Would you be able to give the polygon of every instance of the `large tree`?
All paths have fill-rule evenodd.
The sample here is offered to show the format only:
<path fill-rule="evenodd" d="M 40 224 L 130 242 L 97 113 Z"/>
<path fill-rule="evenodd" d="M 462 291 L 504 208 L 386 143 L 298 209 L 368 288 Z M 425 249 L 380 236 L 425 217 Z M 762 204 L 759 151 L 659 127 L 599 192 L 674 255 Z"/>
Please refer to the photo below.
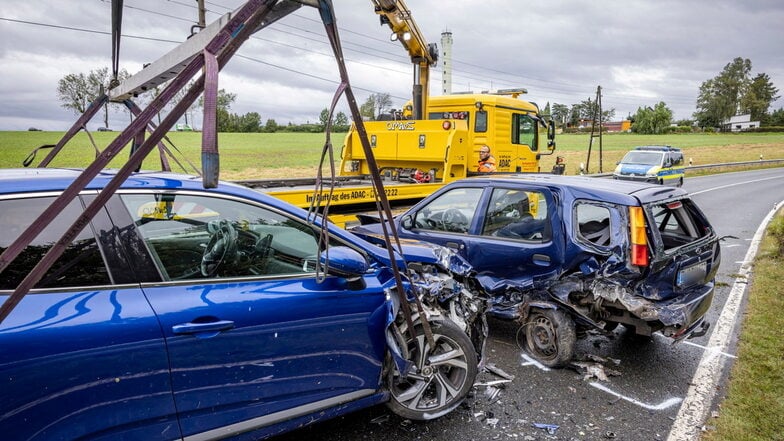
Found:
<path fill-rule="evenodd" d="M 760 73 L 752 79 L 746 92 L 741 98 L 740 107 L 742 113 L 750 113 L 752 121 L 761 121 L 767 118 L 768 110 L 772 102 L 779 98 L 776 94 L 778 93 L 778 89 L 774 87 L 768 75 L 764 73 Z"/>
<path fill-rule="evenodd" d="M 660 102 L 653 107 L 640 107 L 634 116 L 632 130 L 637 133 L 644 134 L 658 134 L 665 133 L 666 129 L 671 125 L 673 113 L 671 109 L 668 108 L 664 102 Z"/>
<path fill-rule="evenodd" d="M 580 120 L 588 120 L 592 121 L 598 109 L 598 103 L 589 97 L 585 100 L 578 104 L 574 104 L 572 107 L 569 119 L 571 125 L 575 126 L 579 125 Z M 604 122 L 612 120 L 615 116 L 615 109 L 612 108 L 608 110 L 602 110 L 601 114 L 603 123 Z"/>
<path fill-rule="evenodd" d="M 371 94 L 367 99 L 360 107 L 359 112 L 363 119 L 367 121 L 371 121 L 375 120 L 375 94 Z"/>
<path fill-rule="evenodd" d="M 551 116 L 558 126 L 562 127 L 568 122 L 569 116 L 570 111 L 568 106 L 564 104 L 553 103 L 551 110 L 552 113 Z"/>
<path fill-rule="evenodd" d="M 375 93 L 370 95 L 364 103 L 360 107 L 360 115 L 366 120 L 372 121 L 377 119 L 378 115 L 391 108 L 392 102 L 390 94 L 386 93 Z"/>
<path fill-rule="evenodd" d="M 236 99 L 236 94 L 227 92 L 225 89 L 219 89 L 217 93 L 216 108 L 217 106 L 217 130 L 220 132 L 234 132 L 238 131 L 238 124 L 236 120 L 237 115 L 232 115 L 229 111 L 231 106 Z M 203 107 L 203 96 L 199 101 Z"/>
<path fill-rule="evenodd" d="M 751 75 L 752 65 L 751 60 L 738 57 L 725 66 L 723 70 L 717 76 L 702 83 L 700 88 L 694 117 L 702 127 L 717 127 L 732 116 L 738 114 L 751 113 L 753 120 L 762 120 L 772 102 L 778 98 L 775 94 L 779 91 L 772 84 L 767 74 L 762 73 L 757 75 L 752 79 Z"/>
<path fill-rule="evenodd" d="M 104 67 L 89 71 L 87 74 L 81 73 L 69 74 L 59 80 L 57 91 L 59 100 L 62 102 L 61 106 L 65 108 L 73 110 L 77 115 L 83 114 L 91 103 L 97 99 L 109 86 L 111 79 L 108 68 Z M 104 127 L 108 127 L 108 116 L 109 102 L 104 104 Z M 130 76 L 126 70 L 122 69 L 118 74 L 118 79 L 122 81 Z"/>

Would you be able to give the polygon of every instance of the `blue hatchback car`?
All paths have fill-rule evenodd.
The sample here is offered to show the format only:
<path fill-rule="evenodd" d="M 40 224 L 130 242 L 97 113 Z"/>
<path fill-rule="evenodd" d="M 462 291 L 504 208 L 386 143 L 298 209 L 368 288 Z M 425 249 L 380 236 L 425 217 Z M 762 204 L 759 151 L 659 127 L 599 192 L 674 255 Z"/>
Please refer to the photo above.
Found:
<path fill-rule="evenodd" d="M 502 318 L 517 319 L 524 325 L 526 349 L 543 364 L 553 367 L 562 366 L 571 361 L 576 337 L 589 329 L 612 331 L 619 323 L 642 335 L 659 332 L 676 340 L 704 334 L 707 324 L 704 319 L 713 298 L 715 276 L 720 263 L 720 247 L 716 233 L 702 212 L 683 189 L 586 177 L 543 175 L 499 175 L 470 178 L 451 182 L 394 219 L 401 237 L 431 242 L 452 248 L 472 265 L 482 286 L 493 296 L 488 313 Z M 363 218 L 366 224 L 351 231 L 375 241 L 381 228 L 376 219 Z"/>
<path fill-rule="evenodd" d="M 418 297 L 427 315 L 433 344 L 429 344 L 418 316 L 403 320 L 388 252 L 330 224 L 324 229 L 303 210 L 241 186 L 222 183 L 215 189 L 203 190 L 200 178 L 161 172 L 141 172 L 130 177 L 0 325 L 0 434 L 8 440 L 164 440 L 257 439 L 385 401 L 403 417 L 422 420 L 438 417 L 457 407 L 473 386 L 484 338 L 483 301 L 470 286 L 470 266 L 447 249 L 427 244 L 407 245 L 404 252 L 409 272 L 403 274 L 406 302 Z M 81 172 L 52 169 L 3 170 L 0 179 L 0 252 L 4 251 Z M 0 275 L 0 301 L 6 301 L 18 285 L 115 173 L 102 172 Z"/>

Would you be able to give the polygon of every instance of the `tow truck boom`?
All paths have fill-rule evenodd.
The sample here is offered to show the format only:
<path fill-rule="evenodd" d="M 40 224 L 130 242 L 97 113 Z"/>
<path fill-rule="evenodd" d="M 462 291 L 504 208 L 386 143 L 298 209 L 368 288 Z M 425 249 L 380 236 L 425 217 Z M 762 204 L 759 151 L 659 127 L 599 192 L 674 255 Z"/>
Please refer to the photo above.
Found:
<path fill-rule="evenodd" d="M 412 100 L 413 104 L 413 120 L 425 119 L 424 114 L 428 106 L 429 88 L 429 68 L 435 65 L 438 59 L 438 51 L 436 43 L 428 43 L 419 29 L 404 1 L 400 0 L 371 0 L 382 24 L 388 25 L 392 31 L 391 39 L 400 41 L 409 54 L 414 67 Z"/>

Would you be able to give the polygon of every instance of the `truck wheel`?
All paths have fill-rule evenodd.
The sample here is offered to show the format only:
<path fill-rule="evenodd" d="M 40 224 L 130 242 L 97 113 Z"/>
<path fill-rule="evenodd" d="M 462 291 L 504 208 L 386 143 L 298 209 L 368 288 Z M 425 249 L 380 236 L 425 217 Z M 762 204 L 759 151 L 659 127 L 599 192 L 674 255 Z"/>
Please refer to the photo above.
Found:
<path fill-rule="evenodd" d="M 435 347 L 430 346 L 420 325 L 415 328 L 416 340 L 411 340 L 408 331 L 402 334 L 407 340 L 401 348 L 404 352 L 403 356 L 415 364 L 415 372 L 411 373 L 404 380 L 393 364 L 388 371 L 388 385 L 392 399 L 386 404 L 394 413 L 404 418 L 415 420 L 430 420 L 446 414 L 460 405 L 471 389 L 478 372 L 478 359 L 474 348 L 468 336 L 456 325 L 448 320 L 430 322 L 435 343 Z"/>
<path fill-rule="evenodd" d="M 569 363 L 573 357 L 576 338 L 576 331 L 574 322 L 562 309 L 531 309 L 525 328 L 526 341 L 525 345 L 528 353 L 545 366 L 555 368 L 562 367 Z"/>

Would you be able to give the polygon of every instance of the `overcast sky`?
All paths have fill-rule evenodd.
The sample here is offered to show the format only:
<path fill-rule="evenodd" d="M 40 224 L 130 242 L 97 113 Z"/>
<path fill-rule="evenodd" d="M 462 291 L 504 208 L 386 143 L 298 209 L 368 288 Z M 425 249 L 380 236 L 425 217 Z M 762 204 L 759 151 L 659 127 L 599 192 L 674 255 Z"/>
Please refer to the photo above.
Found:
<path fill-rule="evenodd" d="M 441 33 L 449 29 L 453 38 L 453 92 L 527 87 L 527 98 L 543 107 L 548 102 L 570 105 L 595 97 L 597 86 L 601 85 L 603 109 L 615 108 L 617 121 L 640 108 L 664 101 L 678 119 L 691 118 L 700 84 L 716 75 L 737 56 L 752 61 L 752 75 L 765 72 L 784 96 L 784 0 L 726 0 L 528 1 L 496 0 L 410 0 L 406 1 L 427 40 L 441 45 Z M 60 106 L 56 93 L 58 80 L 66 75 L 111 66 L 110 0 L 1 0 L 0 9 L 0 130 L 27 130 L 30 126 L 46 130 L 66 130 L 78 116 Z M 238 96 L 230 111 L 241 114 L 254 111 L 281 124 L 318 121 L 319 112 L 329 104 L 339 76 L 316 9 L 305 7 L 252 37 L 222 71 L 219 86 Z M 389 41 L 389 27 L 381 26 L 369 0 L 334 0 L 339 29 L 352 85 L 360 102 L 371 93 L 389 93 L 398 109 L 411 95 L 412 68 L 401 44 Z M 196 0 L 125 0 L 120 66 L 132 73 L 165 54 L 188 36 L 197 19 Z M 207 23 L 242 4 L 241 0 L 207 0 Z M 442 70 L 440 65 L 431 70 L 431 94 L 441 95 Z M 128 116 L 115 111 L 109 125 L 118 130 L 127 124 Z M 89 125 L 91 130 L 103 124 L 99 115 Z M 770 110 L 784 107 L 784 99 L 777 100 Z M 344 100 L 339 108 L 348 113 Z"/>

